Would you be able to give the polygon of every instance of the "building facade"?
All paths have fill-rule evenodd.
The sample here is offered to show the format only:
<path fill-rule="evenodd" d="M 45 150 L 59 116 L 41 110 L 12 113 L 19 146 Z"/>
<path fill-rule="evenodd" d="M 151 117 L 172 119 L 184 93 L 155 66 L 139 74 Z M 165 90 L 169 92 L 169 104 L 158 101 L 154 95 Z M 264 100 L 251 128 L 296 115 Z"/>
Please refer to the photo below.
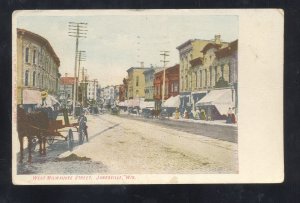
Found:
<path fill-rule="evenodd" d="M 94 101 L 93 102 L 97 101 L 97 94 L 98 84 L 98 80 L 96 79 L 92 80 L 89 80 L 85 82 L 87 83 L 86 86 L 86 92 L 87 100 L 90 102 Z"/>
<path fill-rule="evenodd" d="M 199 92 L 205 92 L 204 96 L 200 96 L 200 99 L 195 97 L 196 94 L 192 96 L 191 101 L 194 106 L 194 111 L 197 108 L 202 108 L 206 113 L 208 120 L 219 119 L 224 119 L 230 107 L 231 109 L 236 109 L 235 112 L 237 114 L 237 82 L 238 84 L 237 73 L 238 62 L 237 53 L 237 40 L 230 43 L 223 43 L 216 40 L 213 42 L 209 43 L 202 49 L 203 57 L 192 61 L 191 64 L 193 72 L 192 82 L 195 84 L 195 89 Z"/>
<path fill-rule="evenodd" d="M 147 70 L 145 70 L 143 74 L 144 74 L 145 80 L 145 86 L 144 90 L 145 94 L 145 101 L 153 101 L 154 97 L 153 99 L 154 91 L 154 77 L 155 69 L 152 67 Z"/>
<path fill-rule="evenodd" d="M 105 88 L 104 86 L 102 93 L 103 91 L 103 107 L 108 108 L 110 108 L 115 105 L 115 87 L 113 86 L 106 86 Z"/>
<path fill-rule="evenodd" d="M 221 41 L 221 36 L 216 34 L 214 40 L 199 40 L 201 39 L 189 40 L 176 48 L 179 50 L 180 64 L 180 109 L 181 113 L 186 110 L 189 111 L 196 110 L 196 103 L 205 96 L 210 88 L 214 87 L 215 83 L 215 69 L 212 68 L 212 65 L 215 60 L 215 51 L 227 46 L 229 44 Z"/>
<path fill-rule="evenodd" d="M 49 95 L 58 96 L 59 90 L 59 81 L 60 75 L 59 71 L 60 61 L 48 40 L 41 36 L 32 32 L 28 31 L 24 29 L 17 29 L 17 96 L 17 104 L 23 104 L 24 107 L 32 108 L 36 105 L 40 103 L 41 98 L 40 95 L 43 90 L 47 91 Z"/>
<path fill-rule="evenodd" d="M 165 86 L 164 101 L 171 97 L 171 96 L 176 97 L 179 93 L 179 82 L 180 84 L 179 77 L 179 64 L 176 64 L 175 66 L 169 67 L 165 69 Z M 153 80 L 154 88 L 154 89 L 155 110 L 159 110 L 161 109 L 162 101 L 163 81 L 163 76 L 164 72 L 163 68 L 159 68 L 154 75 L 154 82 Z"/>
<path fill-rule="evenodd" d="M 127 70 L 128 76 L 128 99 L 140 98 L 144 98 L 145 96 L 145 90 L 144 92 L 145 86 L 145 77 L 143 72 L 150 68 L 136 67 L 132 67 Z"/>
<path fill-rule="evenodd" d="M 63 77 L 60 78 L 59 91 L 60 96 L 59 97 L 60 103 L 61 101 L 64 105 L 65 106 L 70 105 L 68 104 L 72 103 L 73 94 L 75 81 L 75 77 L 69 77 L 66 75 L 67 76 Z"/>

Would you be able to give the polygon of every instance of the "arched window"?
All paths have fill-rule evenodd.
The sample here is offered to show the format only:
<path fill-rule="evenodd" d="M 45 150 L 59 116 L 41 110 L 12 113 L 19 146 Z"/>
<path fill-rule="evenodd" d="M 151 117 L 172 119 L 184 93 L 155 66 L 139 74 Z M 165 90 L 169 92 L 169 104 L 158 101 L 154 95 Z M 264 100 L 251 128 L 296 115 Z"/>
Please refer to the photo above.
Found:
<path fill-rule="evenodd" d="M 36 50 L 34 50 L 33 53 L 33 64 L 36 64 Z"/>
<path fill-rule="evenodd" d="M 28 46 L 25 50 L 25 62 L 28 63 L 29 59 L 29 50 Z"/>
<path fill-rule="evenodd" d="M 29 71 L 27 69 L 25 72 L 25 86 L 29 86 L 28 85 L 29 80 L 28 82 L 29 77 L 28 79 L 29 75 Z"/>
<path fill-rule="evenodd" d="M 202 70 L 200 70 L 200 87 L 202 87 L 202 76 L 203 78 L 202 74 Z"/>
<path fill-rule="evenodd" d="M 214 70 L 215 74 L 215 79 L 214 83 L 216 84 L 218 78 L 217 67 L 217 66 L 214 67 L 215 71 Z"/>
<path fill-rule="evenodd" d="M 34 70 L 33 75 L 33 86 L 37 85 L 36 84 L 36 72 Z"/>
<path fill-rule="evenodd" d="M 38 73 L 37 80 L 37 86 L 40 87 L 40 73 Z"/>
<path fill-rule="evenodd" d="M 205 85 L 207 88 L 207 69 L 205 69 Z"/>
<path fill-rule="evenodd" d="M 209 74 L 210 82 L 209 83 L 211 88 L 212 84 L 212 67 L 210 65 L 209 70 Z"/>

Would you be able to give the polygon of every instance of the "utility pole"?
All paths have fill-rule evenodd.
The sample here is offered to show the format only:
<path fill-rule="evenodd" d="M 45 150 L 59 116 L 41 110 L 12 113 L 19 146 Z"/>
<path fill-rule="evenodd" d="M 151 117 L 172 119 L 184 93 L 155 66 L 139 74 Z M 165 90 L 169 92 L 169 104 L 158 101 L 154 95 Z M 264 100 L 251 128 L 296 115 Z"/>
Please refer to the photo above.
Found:
<path fill-rule="evenodd" d="M 161 54 L 159 54 L 163 56 L 163 60 L 160 61 L 163 62 L 163 83 L 162 98 L 162 104 L 164 103 L 165 91 L 165 73 L 166 63 L 170 61 L 166 61 L 166 57 L 169 56 L 169 54 L 168 56 L 169 51 L 161 51 Z"/>
<path fill-rule="evenodd" d="M 78 75 L 77 86 L 78 88 L 79 84 L 80 69 L 80 62 L 82 61 L 86 61 L 86 52 L 84 51 L 78 51 L 78 72 L 77 76 Z M 77 91 L 77 99 L 79 102 L 79 91 Z"/>
<path fill-rule="evenodd" d="M 87 27 L 87 23 L 81 23 L 83 22 L 78 23 L 74 22 L 69 22 L 69 31 L 68 33 L 70 37 L 74 37 L 76 38 L 75 57 L 74 77 L 74 82 L 73 101 L 73 115 L 75 118 L 75 111 L 76 103 L 77 97 L 76 99 L 77 93 L 77 88 L 78 84 L 77 81 L 77 59 L 78 55 L 77 54 L 78 52 L 79 38 L 86 38 Z M 78 76 L 79 78 L 79 75 Z"/>
<path fill-rule="evenodd" d="M 83 67 L 82 72 L 82 82 L 83 86 L 82 97 L 82 102 L 83 106 L 85 106 L 84 103 L 85 100 L 84 100 L 86 92 L 85 76 L 84 72 L 88 70 L 87 69 Z"/>

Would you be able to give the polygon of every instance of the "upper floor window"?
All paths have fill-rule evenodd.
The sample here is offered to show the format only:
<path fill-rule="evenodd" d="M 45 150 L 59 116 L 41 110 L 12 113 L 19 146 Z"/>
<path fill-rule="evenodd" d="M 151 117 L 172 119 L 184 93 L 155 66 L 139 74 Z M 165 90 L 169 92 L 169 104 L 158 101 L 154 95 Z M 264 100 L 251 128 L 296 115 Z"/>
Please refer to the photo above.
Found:
<path fill-rule="evenodd" d="M 28 46 L 25 50 L 25 62 L 28 63 L 29 59 L 29 50 Z"/>
<path fill-rule="evenodd" d="M 36 72 L 34 70 L 33 75 L 33 86 L 37 85 L 36 84 Z"/>
<path fill-rule="evenodd" d="M 34 50 L 33 53 L 33 64 L 36 64 L 36 50 Z"/>
<path fill-rule="evenodd" d="M 140 85 L 139 84 L 139 76 L 136 76 L 136 86 Z"/>
<path fill-rule="evenodd" d="M 27 69 L 25 72 L 25 86 L 28 86 L 29 80 L 28 81 L 29 77 L 29 72 Z"/>

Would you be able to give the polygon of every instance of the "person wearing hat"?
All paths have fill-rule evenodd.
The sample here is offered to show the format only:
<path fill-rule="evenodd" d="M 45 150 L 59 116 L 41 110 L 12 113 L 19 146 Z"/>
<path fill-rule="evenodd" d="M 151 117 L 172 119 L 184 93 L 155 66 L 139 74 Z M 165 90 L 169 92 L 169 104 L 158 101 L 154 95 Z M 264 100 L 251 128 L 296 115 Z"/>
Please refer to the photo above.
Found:
<path fill-rule="evenodd" d="M 46 99 L 48 95 L 47 91 L 44 90 L 41 92 L 42 104 L 41 106 L 47 105 L 46 100 Z"/>

